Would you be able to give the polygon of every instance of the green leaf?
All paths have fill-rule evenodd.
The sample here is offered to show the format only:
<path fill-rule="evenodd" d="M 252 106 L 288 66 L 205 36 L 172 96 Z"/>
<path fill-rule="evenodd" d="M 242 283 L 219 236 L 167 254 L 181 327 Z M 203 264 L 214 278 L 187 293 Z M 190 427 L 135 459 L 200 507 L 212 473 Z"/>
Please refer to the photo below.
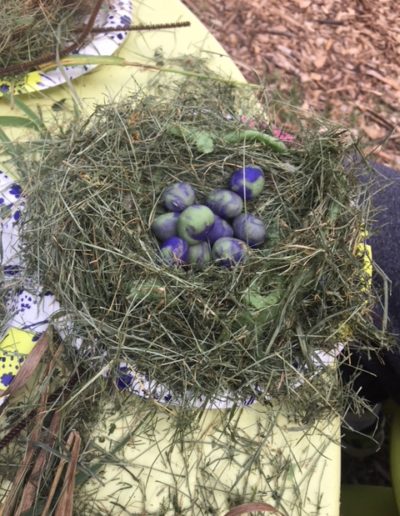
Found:
<path fill-rule="evenodd" d="M 179 126 L 175 125 L 168 128 L 169 133 L 187 140 L 191 145 L 195 145 L 198 151 L 204 154 L 212 153 L 214 149 L 214 137 L 213 133 L 203 130 L 195 130 L 185 126 L 181 125 Z"/>
<path fill-rule="evenodd" d="M 3 130 L 0 125 L 0 152 L 4 151 L 3 150 L 11 156 L 15 158 L 17 157 L 17 151 L 15 143 L 11 141 L 4 130 Z"/>
<path fill-rule="evenodd" d="M 33 121 L 29 119 L 24 117 L 14 116 L 0 116 L 0 127 L 7 127 L 24 128 L 28 128 L 36 130 L 40 130 L 37 126 Z"/>
<path fill-rule="evenodd" d="M 124 58 L 116 56 L 105 56 L 83 55 L 75 55 L 71 56 L 67 56 L 61 59 L 60 62 L 50 62 L 45 64 L 41 66 L 41 70 L 46 71 L 53 70 L 51 69 L 59 68 L 60 64 L 64 66 L 85 65 L 109 65 L 126 66 L 128 63 Z"/>
<path fill-rule="evenodd" d="M 204 154 L 208 154 L 213 152 L 214 148 L 214 141 L 210 132 L 204 131 L 193 131 L 191 134 L 191 138 L 195 144 L 198 151 Z"/>
<path fill-rule="evenodd" d="M 12 97 L 8 94 L 3 96 L 9 103 L 14 105 L 27 116 L 27 117 L 36 127 L 38 129 L 42 131 L 47 132 L 47 128 L 39 116 L 24 102 L 20 99 L 16 97 Z"/>
<path fill-rule="evenodd" d="M 286 153 L 288 150 L 287 146 L 278 138 L 255 130 L 241 130 L 227 133 L 222 137 L 223 141 L 227 144 L 233 144 L 240 143 L 244 141 L 253 142 L 257 142 L 269 147 L 276 152 L 281 153 Z"/>
<path fill-rule="evenodd" d="M 244 294 L 244 302 L 257 310 L 267 309 L 280 303 L 283 293 L 281 289 L 276 289 L 266 295 L 261 294 L 254 288 L 249 287 Z"/>

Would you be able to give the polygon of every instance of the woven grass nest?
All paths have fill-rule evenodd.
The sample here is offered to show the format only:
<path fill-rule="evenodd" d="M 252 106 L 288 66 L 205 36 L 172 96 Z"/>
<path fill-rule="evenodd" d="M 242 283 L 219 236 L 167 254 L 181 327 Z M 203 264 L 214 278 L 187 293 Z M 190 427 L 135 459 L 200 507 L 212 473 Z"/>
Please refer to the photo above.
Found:
<path fill-rule="evenodd" d="M 5 0 L 0 3 L 0 69 L 25 64 L 38 58 L 49 52 L 55 52 L 57 48 L 61 49 L 76 38 L 77 34 L 75 30 L 82 28 L 84 16 L 89 14 L 94 5 L 94 0 Z"/>
<path fill-rule="evenodd" d="M 357 251 L 369 213 L 369 204 L 349 165 L 344 166 L 344 158 L 358 149 L 344 130 L 314 119 L 299 119 L 299 131 L 287 146 L 271 136 L 271 110 L 264 98 L 256 100 L 245 88 L 234 87 L 215 79 L 192 79 L 162 87 L 162 94 L 138 94 L 120 103 L 99 106 L 90 118 L 40 142 L 38 158 L 19 164 L 28 202 L 20 223 L 29 275 L 54 292 L 72 323 L 66 343 L 82 337 L 79 362 L 95 374 L 107 362 L 116 372 L 121 361 L 147 376 L 150 382 L 166 385 L 172 392 L 184 397 L 228 395 L 237 400 L 249 396 L 290 401 L 295 408 L 336 407 L 342 396 L 336 369 L 323 363 L 321 352 L 336 356 L 339 345 L 345 355 L 350 343 L 360 342 L 367 347 L 378 338 L 370 316 L 375 294 L 368 289 L 362 256 Z M 244 165 L 257 165 L 265 171 L 266 185 L 260 197 L 244 208 L 263 219 L 268 237 L 262 248 L 251 250 L 245 261 L 230 269 L 213 263 L 201 271 L 188 267 L 171 267 L 160 261 L 158 244 L 150 229 L 155 216 L 162 211 L 159 200 L 162 190 L 175 181 L 187 181 L 195 188 L 200 202 L 214 188 L 224 188 L 232 171 Z M 252 119 L 253 131 L 261 131 L 266 140 L 250 132 L 242 112 Z"/>

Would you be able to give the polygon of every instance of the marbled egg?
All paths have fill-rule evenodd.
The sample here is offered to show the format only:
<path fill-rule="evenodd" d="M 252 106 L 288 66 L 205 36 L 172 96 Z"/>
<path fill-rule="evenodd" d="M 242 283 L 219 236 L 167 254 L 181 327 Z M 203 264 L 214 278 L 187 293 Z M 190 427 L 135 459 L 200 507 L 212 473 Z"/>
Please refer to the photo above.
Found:
<path fill-rule="evenodd" d="M 246 244 L 242 241 L 238 239 L 229 237 L 224 237 L 217 240 L 214 244 L 212 248 L 212 257 L 218 265 L 229 267 L 234 265 L 242 261 L 245 257 L 247 253 L 248 248 Z"/>
<path fill-rule="evenodd" d="M 232 224 L 234 232 L 235 237 L 247 243 L 251 247 L 256 247 L 262 244 L 265 240 L 266 234 L 266 230 L 263 221 L 253 215 L 248 213 L 244 213 L 235 218 Z"/>
<path fill-rule="evenodd" d="M 206 205 L 217 215 L 223 218 L 228 219 L 233 218 L 240 214 L 243 208 L 243 202 L 240 196 L 230 190 L 224 189 L 216 189 L 211 192 L 207 198 Z"/>
<path fill-rule="evenodd" d="M 194 204 L 195 200 L 195 192 L 193 188 L 189 183 L 182 182 L 178 182 L 169 186 L 164 190 L 162 194 L 161 199 L 166 209 L 170 211 L 177 212 L 182 212 L 186 208 Z"/>
<path fill-rule="evenodd" d="M 215 220 L 215 215 L 207 206 L 201 205 L 193 205 L 185 209 L 179 216 L 177 227 L 178 235 L 185 240 L 189 245 L 193 245 L 201 241 L 207 240 L 207 236 L 213 225 Z"/>
<path fill-rule="evenodd" d="M 160 254 L 163 262 L 171 266 L 183 264 L 187 262 L 188 254 L 189 247 L 186 241 L 179 237 L 173 236 L 164 242 L 160 247 Z"/>
<path fill-rule="evenodd" d="M 231 190 L 235 192 L 243 199 L 250 201 L 259 196 L 263 189 L 265 182 L 265 178 L 263 170 L 257 166 L 247 166 L 237 170 L 231 176 L 229 185 Z"/>
<path fill-rule="evenodd" d="M 208 235 L 208 241 L 212 244 L 220 238 L 225 237 L 233 237 L 233 230 L 230 224 L 225 220 L 217 215 L 215 215 L 215 222 Z"/>
<path fill-rule="evenodd" d="M 201 269 L 205 267 L 211 260 L 211 248 L 209 242 L 200 242 L 200 243 L 193 245 L 189 247 L 188 256 L 188 262 L 196 268 Z"/>
<path fill-rule="evenodd" d="M 152 230 L 157 239 L 162 242 L 172 237 L 177 235 L 177 224 L 180 213 L 176 212 L 170 212 L 158 216 L 154 221 L 151 227 Z"/>

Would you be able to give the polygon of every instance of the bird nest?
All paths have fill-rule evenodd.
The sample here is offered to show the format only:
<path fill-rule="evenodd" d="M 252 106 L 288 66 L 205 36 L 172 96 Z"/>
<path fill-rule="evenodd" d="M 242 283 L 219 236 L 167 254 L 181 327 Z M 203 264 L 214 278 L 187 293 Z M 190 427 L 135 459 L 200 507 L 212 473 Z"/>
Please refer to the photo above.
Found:
<path fill-rule="evenodd" d="M 363 254 L 357 251 L 364 238 L 363 229 L 370 215 L 368 198 L 345 158 L 358 150 L 345 130 L 315 119 L 299 118 L 299 132 L 286 143 L 273 135 L 270 106 L 264 97 L 257 99 L 247 90 L 211 78 L 207 80 L 191 79 L 163 87 L 162 95 L 140 93 L 120 103 L 99 106 L 89 119 L 39 143 L 39 158 L 18 162 L 28 201 L 20 222 L 28 274 L 54 293 L 61 303 L 62 313 L 53 316 L 55 326 L 60 315 L 69 319 L 65 343 L 82 342 L 79 351 L 69 348 L 85 370 L 97 375 L 100 367 L 105 365 L 121 381 L 121 363 L 124 375 L 121 387 L 129 389 L 136 374 L 147 384 L 145 395 L 157 397 L 161 385 L 167 389 L 166 401 L 175 395 L 181 400 L 212 399 L 222 395 L 235 402 L 251 398 L 289 401 L 296 411 L 306 410 L 315 415 L 322 408 L 337 406 L 343 394 L 332 359 L 356 341 L 367 347 L 378 338 L 370 313 L 376 299 L 369 289 Z M 248 251 L 244 260 L 229 268 L 212 262 L 202 269 L 166 263 L 160 260 L 159 245 L 150 228 L 161 209 L 160 197 L 164 189 L 178 180 L 192 184 L 201 203 L 212 189 L 225 187 L 233 171 L 248 164 L 263 168 L 266 185 L 257 200 L 245 202 L 244 209 L 262 219 L 266 232 L 266 243 Z"/>

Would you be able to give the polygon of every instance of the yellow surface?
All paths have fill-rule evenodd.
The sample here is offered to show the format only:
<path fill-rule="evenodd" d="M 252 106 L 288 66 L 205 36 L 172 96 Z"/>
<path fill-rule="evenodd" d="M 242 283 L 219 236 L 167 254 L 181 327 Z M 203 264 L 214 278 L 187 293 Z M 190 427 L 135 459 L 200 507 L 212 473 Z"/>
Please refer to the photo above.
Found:
<path fill-rule="evenodd" d="M 126 406 L 117 412 L 111 411 L 103 421 L 103 426 L 93 433 L 93 439 L 106 450 L 128 432 L 129 444 L 119 452 L 122 467 L 109 464 L 101 468 L 98 479 L 85 483 L 80 494 L 83 501 L 89 500 L 95 491 L 101 512 L 86 511 L 81 514 L 131 514 L 137 511 L 153 511 L 175 491 L 178 505 L 186 508 L 184 514 L 194 515 L 206 513 L 201 508 L 200 497 L 207 498 L 216 515 L 221 515 L 239 492 L 246 493 L 247 498 L 268 502 L 276 506 L 281 499 L 280 508 L 290 515 L 338 516 L 339 511 L 340 470 L 339 421 L 335 418 L 330 422 L 322 421 L 314 428 L 300 427 L 289 423 L 283 412 L 276 418 L 272 409 L 254 406 L 242 410 L 240 416 L 235 416 L 231 440 L 226 437 L 229 433 L 221 431 L 226 424 L 227 414 L 217 411 L 205 411 L 193 433 L 185 434 L 180 447 L 171 443 L 175 435 L 174 416 L 148 403 L 135 406 L 131 413 Z M 177 0 L 147 0 L 134 3 L 134 23 L 160 23 L 189 20 L 191 28 L 130 34 L 119 55 L 130 61 L 154 64 L 154 55 L 162 56 L 168 67 L 178 67 L 172 60 L 190 54 L 205 57 L 216 71 L 234 80 L 243 81 L 242 75 L 217 42 L 197 19 Z M 157 72 L 133 67 L 103 66 L 73 82 L 72 88 L 67 85 L 20 98 L 35 111 L 39 107 L 47 123 L 62 124 L 73 112 L 73 98 L 78 99 L 84 112 L 90 113 L 94 105 L 122 96 L 146 84 Z M 0 99 L 0 115 L 22 115 L 17 108 L 10 107 L 5 100 Z M 30 138 L 19 131 L 6 129 L 7 134 L 12 138 Z M 52 105 L 64 99 L 63 110 L 54 112 Z M 153 422 L 149 427 L 143 426 L 149 416 Z M 141 430 L 135 434 L 134 430 L 139 421 Z M 168 514 L 176 514 L 176 509 L 169 508 Z M 200 417 L 198 412 L 193 412 L 193 420 Z M 110 434 L 111 423 L 116 426 Z M 229 503 L 227 492 L 233 497 Z M 99 441 L 99 432 L 103 434 Z"/>
<path fill-rule="evenodd" d="M 10 375 L 16 376 L 24 360 L 34 347 L 36 342 L 34 334 L 15 328 L 9 328 L 0 343 L 0 393 L 6 389 L 10 380 Z"/>
<path fill-rule="evenodd" d="M 213 509 L 217 515 L 222 515 L 234 505 L 248 501 L 268 502 L 287 516 L 306 515 L 333 516 L 338 515 L 339 476 L 337 471 L 340 459 L 340 448 L 331 443 L 330 438 L 338 435 L 338 421 L 322 422 L 312 428 L 291 422 L 273 407 L 264 407 L 258 404 L 238 411 L 231 419 L 229 411 L 214 410 L 186 413 L 186 422 L 191 419 L 193 428 L 176 427 L 181 417 L 173 408 L 165 409 L 152 407 L 150 402 L 133 403 L 128 401 L 118 412 L 111 406 L 102 415 L 101 422 L 93 432 L 94 446 L 104 451 L 100 456 L 114 463 L 102 468 L 96 478 L 84 483 L 82 489 L 77 491 L 77 508 L 85 514 L 119 514 L 120 507 L 126 508 L 130 514 L 175 514 L 196 515 L 208 514 L 206 508 Z M 121 441 L 125 443 L 121 450 L 115 451 Z"/>

